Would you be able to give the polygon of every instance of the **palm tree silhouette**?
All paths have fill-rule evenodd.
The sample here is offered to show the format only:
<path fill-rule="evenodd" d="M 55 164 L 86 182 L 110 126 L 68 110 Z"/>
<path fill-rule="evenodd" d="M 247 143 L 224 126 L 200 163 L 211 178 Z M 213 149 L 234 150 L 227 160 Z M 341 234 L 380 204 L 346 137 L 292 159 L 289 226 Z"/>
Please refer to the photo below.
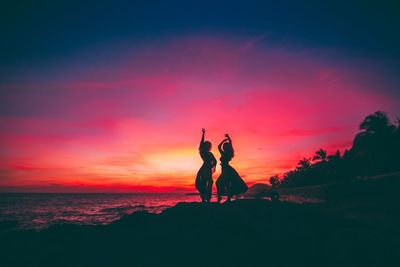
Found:
<path fill-rule="evenodd" d="M 312 164 L 311 163 L 311 159 L 309 158 L 305 158 L 305 157 L 298 162 L 298 166 L 297 169 L 301 171 L 305 171 L 310 168 L 311 168 Z"/>
<path fill-rule="evenodd" d="M 322 162 L 326 162 L 327 160 L 327 152 L 323 149 L 322 148 L 320 149 L 315 152 L 315 156 L 313 158 L 314 161 Z"/>
<path fill-rule="evenodd" d="M 338 151 L 328 156 L 326 150 L 322 149 L 317 150 L 311 159 L 305 157 L 300 160 L 295 168 L 283 174 L 281 181 L 283 187 L 291 187 L 311 185 L 342 181 L 349 181 L 357 177 L 377 175 L 400 171 L 400 117 L 396 117 L 396 121 L 391 121 L 390 117 L 385 113 L 381 111 L 377 111 L 369 115 L 359 124 L 359 131 L 356 135 L 350 148 L 344 150 L 343 155 Z M 271 185 L 275 182 L 272 178 Z"/>
<path fill-rule="evenodd" d="M 359 126 L 360 134 L 382 134 L 387 133 L 387 131 L 391 129 L 393 130 L 393 127 L 387 114 L 381 111 L 377 111 L 377 112 L 367 116 L 364 120 Z"/>

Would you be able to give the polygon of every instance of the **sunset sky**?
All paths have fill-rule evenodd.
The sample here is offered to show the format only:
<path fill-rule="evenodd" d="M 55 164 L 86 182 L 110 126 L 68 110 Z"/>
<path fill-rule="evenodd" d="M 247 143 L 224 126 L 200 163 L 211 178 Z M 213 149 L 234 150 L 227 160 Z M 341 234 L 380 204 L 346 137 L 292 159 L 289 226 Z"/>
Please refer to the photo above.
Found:
<path fill-rule="evenodd" d="M 400 115 L 399 69 L 400 43 L 397 26 L 400 22 L 395 9 L 388 5 L 376 6 L 351 3 L 326 6 L 314 1 L 304 5 L 286 0 L 280 4 L 256 3 L 243 5 L 202 1 L 200 6 L 177 1 L 148 2 L 88 1 L 60 4 L 40 1 L 34 4 L 27 1 L 0 9 L 0 31 L 2 35 L 0 48 L 0 191 L 28 192 L 126 192 L 193 190 L 195 175 L 202 163 L 197 150 L 202 127 L 206 128 L 206 139 L 213 143 L 213 153 L 219 159 L 217 145 L 228 132 L 233 140 L 236 155 L 231 163 L 248 183 L 267 182 L 268 177 L 292 169 L 302 156 L 311 156 L 318 148 L 325 148 L 330 153 L 350 147 L 359 124 L 365 116 L 378 110 L 383 110 L 393 117 Z M 219 166 L 213 179 L 219 177 Z"/>

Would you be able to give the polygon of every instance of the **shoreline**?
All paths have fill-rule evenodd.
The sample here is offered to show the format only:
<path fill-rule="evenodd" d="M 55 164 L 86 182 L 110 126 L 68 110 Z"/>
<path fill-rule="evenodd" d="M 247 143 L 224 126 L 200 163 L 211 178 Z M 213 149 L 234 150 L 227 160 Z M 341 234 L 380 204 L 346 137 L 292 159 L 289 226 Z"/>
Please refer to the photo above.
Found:
<path fill-rule="evenodd" d="M 215 203 L 181 202 L 159 214 L 153 214 L 143 211 L 135 212 L 107 225 L 90 226 L 86 225 L 55 225 L 39 232 L 28 230 L 4 233 L 0 233 L 0 248 L 4 255 L 0 260 L 0 266 L 198 266 L 345 266 L 372 266 L 397 260 L 397 256 L 400 233 L 398 207 L 391 205 L 384 206 L 380 203 L 369 203 L 363 208 L 358 204 L 341 207 L 324 203 L 312 203 L 300 204 L 284 202 L 273 202 L 266 200 L 244 199 L 221 205 Z"/>

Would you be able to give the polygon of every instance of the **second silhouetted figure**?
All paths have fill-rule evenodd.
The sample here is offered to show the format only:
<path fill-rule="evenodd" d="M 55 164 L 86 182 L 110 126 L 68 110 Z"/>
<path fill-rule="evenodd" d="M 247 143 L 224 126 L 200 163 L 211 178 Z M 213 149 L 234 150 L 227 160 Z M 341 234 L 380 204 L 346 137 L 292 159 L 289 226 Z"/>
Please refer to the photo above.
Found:
<path fill-rule="evenodd" d="M 226 138 L 217 146 L 221 155 L 220 162 L 221 160 L 221 174 L 218 179 L 216 183 L 218 198 L 218 202 L 221 202 L 223 196 L 227 196 L 227 201 L 231 201 L 231 196 L 241 194 L 247 191 L 248 187 L 237 172 L 229 163 L 234 156 L 234 151 L 232 141 L 228 134 L 225 135 Z"/>

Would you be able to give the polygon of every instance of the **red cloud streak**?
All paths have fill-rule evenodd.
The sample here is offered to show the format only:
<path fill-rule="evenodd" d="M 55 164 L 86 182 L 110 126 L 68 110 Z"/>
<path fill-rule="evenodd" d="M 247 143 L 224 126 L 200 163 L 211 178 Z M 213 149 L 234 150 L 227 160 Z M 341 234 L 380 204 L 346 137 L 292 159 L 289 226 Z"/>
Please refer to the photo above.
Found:
<path fill-rule="evenodd" d="M 391 93 L 380 73 L 364 62 L 345 62 L 339 58 L 335 59 L 320 51 L 294 49 L 272 46 L 263 46 L 252 40 L 251 45 L 246 40 L 198 37 L 171 40 L 162 44 L 132 49 L 119 49 L 113 61 L 90 63 L 90 57 L 83 55 L 60 63 L 50 71 L 44 65 L 33 80 L 21 73 L 21 83 L 0 83 L 6 107 L 1 116 L 0 191 L 90 192 L 167 191 L 192 189 L 195 175 L 201 164 L 197 149 L 202 126 L 207 129 L 206 138 L 213 142 L 213 152 L 218 156 L 216 146 L 226 133 L 230 133 L 234 142 L 236 155 L 232 163 L 249 184 L 266 181 L 269 176 L 283 172 L 294 166 L 301 155 L 310 155 L 319 148 L 327 148 L 329 152 L 350 146 L 358 124 L 364 116 L 377 110 L 399 113 L 399 98 Z"/>

